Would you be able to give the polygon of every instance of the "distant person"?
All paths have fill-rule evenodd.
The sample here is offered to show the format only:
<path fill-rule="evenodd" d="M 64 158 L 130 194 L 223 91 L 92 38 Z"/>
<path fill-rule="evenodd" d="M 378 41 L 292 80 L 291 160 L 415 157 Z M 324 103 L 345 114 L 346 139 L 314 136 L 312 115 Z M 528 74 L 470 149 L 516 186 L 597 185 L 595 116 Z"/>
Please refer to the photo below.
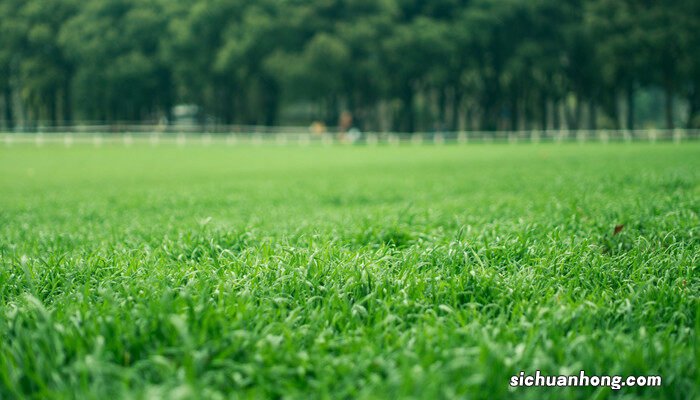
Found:
<path fill-rule="evenodd" d="M 353 117 L 351 113 L 348 111 L 344 111 L 340 114 L 338 126 L 339 128 L 339 132 L 344 133 L 348 131 L 352 126 L 353 121 Z"/>
<path fill-rule="evenodd" d="M 319 136 L 324 134 L 327 130 L 326 126 L 323 122 L 319 121 L 314 121 L 310 126 L 310 131 L 315 135 Z"/>

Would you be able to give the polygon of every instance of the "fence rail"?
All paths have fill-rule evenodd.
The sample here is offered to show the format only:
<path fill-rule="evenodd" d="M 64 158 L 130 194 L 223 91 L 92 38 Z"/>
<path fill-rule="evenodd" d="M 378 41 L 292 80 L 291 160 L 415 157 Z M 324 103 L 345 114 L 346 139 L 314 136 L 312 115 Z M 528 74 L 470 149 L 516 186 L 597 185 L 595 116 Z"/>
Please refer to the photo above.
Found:
<path fill-rule="evenodd" d="M 483 143 L 496 142 L 519 143 L 560 142 L 673 142 L 700 141 L 700 129 L 650 130 L 587 130 L 569 131 L 557 130 L 432 132 L 412 133 L 390 132 L 338 132 L 312 133 L 305 127 L 251 127 L 255 129 L 228 129 L 221 128 L 208 130 L 198 126 L 199 130 L 179 127 L 170 127 L 166 129 L 156 126 L 142 126 L 122 126 L 117 129 L 110 126 L 96 126 L 62 127 L 41 130 L 32 133 L 24 132 L 8 132 L 0 133 L 0 138 L 7 147 L 16 144 L 61 144 L 67 146 L 78 144 L 92 144 L 96 146 L 115 144 L 131 145 L 137 143 L 186 145 L 191 144 L 207 145 L 264 144 L 290 145 L 331 144 L 410 144 Z"/>

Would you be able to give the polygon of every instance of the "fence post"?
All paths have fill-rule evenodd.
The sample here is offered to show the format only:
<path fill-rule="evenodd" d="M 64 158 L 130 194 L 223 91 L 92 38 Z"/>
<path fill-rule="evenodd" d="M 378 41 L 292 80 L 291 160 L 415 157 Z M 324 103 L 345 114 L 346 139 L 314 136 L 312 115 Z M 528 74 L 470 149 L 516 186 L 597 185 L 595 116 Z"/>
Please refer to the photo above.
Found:
<path fill-rule="evenodd" d="M 177 136 L 176 140 L 176 144 L 180 147 L 181 147 L 185 146 L 186 142 L 186 135 L 182 132 L 180 132 Z"/>
<path fill-rule="evenodd" d="M 306 133 L 303 133 L 299 135 L 299 145 L 304 146 L 308 146 L 310 145 L 311 139 L 310 134 Z"/>
<path fill-rule="evenodd" d="M 394 145 L 399 145 L 400 143 L 400 139 L 398 135 L 394 133 L 390 133 L 388 137 L 388 140 L 389 144 Z"/>
<path fill-rule="evenodd" d="M 68 148 L 72 146 L 73 142 L 73 138 L 71 134 L 69 133 L 65 135 L 64 138 L 63 143 L 64 141 L 64 146 Z"/>
<path fill-rule="evenodd" d="M 587 139 L 587 132 L 588 131 L 580 130 L 576 132 L 576 137 L 578 142 L 581 143 L 585 143 Z"/>
<path fill-rule="evenodd" d="M 460 131 L 457 136 L 457 142 L 460 144 L 467 144 L 468 142 L 468 136 L 466 131 Z"/>
<path fill-rule="evenodd" d="M 159 141 L 160 139 L 159 134 L 155 133 L 150 136 L 149 141 L 152 147 L 159 145 Z"/>
<path fill-rule="evenodd" d="M 411 143 L 415 145 L 419 145 L 422 144 L 423 140 L 423 138 L 421 134 L 419 133 L 414 133 L 411 137 Z"/>
<path fill-rule="evenodd" d="M 626 129 L 624 130 L 623 131 L 623 138 L 626 144 L 627 143 L 631 143 L 632 141 L 632 133 L 630 130 Z"/>
<path fill-rule="evenodd" d="M 375 146 L 378 144 L 378 138 L 377 134 L 373 133 L 368 133 L 366 136 L 366 141 L 368 145 Z"/>
<path fill-rule="evenodd" d="M 333 143 L 333 139 L 332 135 L 328 133 L 324 133 L 321 138 L 321 141 L 323 145 L 327 147 L 332 145 Z"/>
<path fill-rule="evenodd" d="M 648 138 L 651 143 L 656 143 L 657 139 L 657 133 L 656 129 L 650 129 L 648 132 Z"/>
<path fill-rule="evenodd" d="M 286 145 L 287 143 L 287 136 L 283 133 L 278 133 L 276 136 L 276 141 L 277 145 L 282 146 Z"/>
<path fill-rule="evenodd" d="M 440 145 L 444 144 L 445 140 L 443 134 L 440 132 L 438 132 L 434 134 L 433 139 L 434 144 L 439 145 Z"/>

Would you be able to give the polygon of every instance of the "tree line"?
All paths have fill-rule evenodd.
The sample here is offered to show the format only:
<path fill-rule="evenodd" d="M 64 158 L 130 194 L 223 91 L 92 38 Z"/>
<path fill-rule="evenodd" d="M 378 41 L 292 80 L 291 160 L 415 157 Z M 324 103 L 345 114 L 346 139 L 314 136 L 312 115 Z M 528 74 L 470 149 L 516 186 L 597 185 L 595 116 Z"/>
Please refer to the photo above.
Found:
<path fill-rule="evenodd" d="M 318 120 L 334 126 L 343 112 L 353 115 L 353 124 L 362 130 L 391 130 L 400 131 L 477 129 L 481 130 L 639 128 L 641 123 L 669 127 L 700 127 L 700 2 L 694 0 L 321 0 L 1 0 L 0 5 L 0 124 L 6 128 L 98 122 L 173 120 L 172 109 L 177 104 L 196 104 L 200 123 L 270 125 Z"/>

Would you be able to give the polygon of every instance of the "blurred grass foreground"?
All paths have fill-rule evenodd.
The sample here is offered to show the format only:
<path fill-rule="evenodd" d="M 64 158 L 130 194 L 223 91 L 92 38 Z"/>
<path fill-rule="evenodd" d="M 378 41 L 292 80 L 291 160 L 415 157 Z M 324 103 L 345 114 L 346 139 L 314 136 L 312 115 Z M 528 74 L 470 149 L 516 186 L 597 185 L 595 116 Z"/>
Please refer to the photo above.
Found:
<path fill-rule="evenodd" d="M 0 0 L 0 400 L 11 399 L 700 399 L 700 317 L 700 1 L 572 0 L 321 0 Z M 661 376 L 660 387 L 510 387 L 512 375 Z"/>
<path fill-rule="evenodd" d="M 700 148 L 699 144 L 612 144 L 577 144 L 433 146 L 232 146 L 48 146 L 14 145 L 0 150 L 0 398 L 476 398 L 608 398 L 689 399 L 698 397 L 698 319 L 700 287 Z M 508 388 L 510 375 L 538 370 L 548 374 L 662 375 L 663 385 L 656 388 Z"/>

